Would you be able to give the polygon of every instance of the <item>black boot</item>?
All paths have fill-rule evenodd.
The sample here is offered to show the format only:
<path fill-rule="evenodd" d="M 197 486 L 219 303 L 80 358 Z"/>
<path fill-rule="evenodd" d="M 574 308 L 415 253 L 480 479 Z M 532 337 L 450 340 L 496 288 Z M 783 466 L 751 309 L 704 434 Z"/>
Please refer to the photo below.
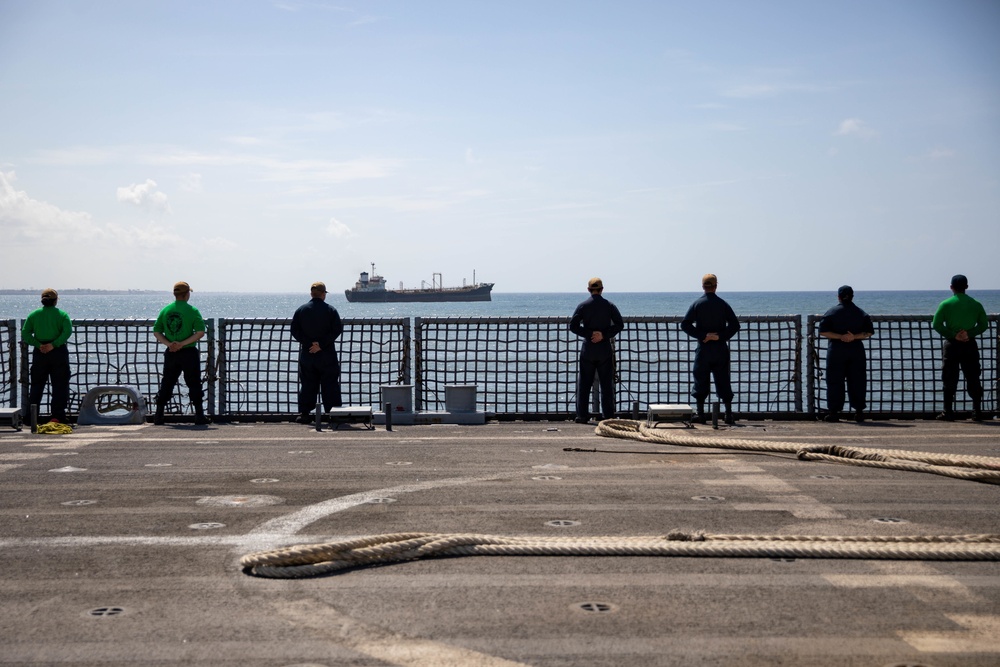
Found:
<path fill-rule="evenodd" d="M 943 412 L 936 416 L 936 419 L 940 421 L 954 421 L 955 419 L 953 408 L 955 397 L 954 393 L 946 391 L 944 397 L 944 407 Z"/>
<path fill-rule="evenodd" d="M 707 417 L 705 413 L 704 405 L 704 401 L 699 401 L 697 404 L 697 412 L 692 421 L 693 423 L 704 424 L 708 421 Z"/>
<path fill-rule="evenodd" d="M 195 425 L 206 425 L 212 422 L 204 413 L 203 406 L 196 406 Z"/>
<path fill-rule="evenodd" d="M 157 405 L 154 416 L 153 423 L 155 425 L 164 425 L 164 411 L 162 406 Z"/>
<path fill-rule="evenodd" d="M 731 404 L 727 403 L 725 406 L 724 420 L 727 425 L 734 425 L 736 421 L 734 416 L 733 416 Z"/>

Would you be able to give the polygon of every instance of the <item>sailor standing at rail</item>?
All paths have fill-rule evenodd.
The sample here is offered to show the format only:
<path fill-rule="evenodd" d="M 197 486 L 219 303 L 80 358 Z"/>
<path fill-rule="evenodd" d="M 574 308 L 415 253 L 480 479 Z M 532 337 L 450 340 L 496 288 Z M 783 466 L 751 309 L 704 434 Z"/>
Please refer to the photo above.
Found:
<path fill-rule="evenodd" d="M 819 322 L 819 334 L 828 340 L 826 385 L 828 413 L 824 419 L 828 422 L 838 422 L 845 402 L 845 379 L 850 406 L 855 410 L 855 422 L 863 423 L 866 404 L 866 353 L 863 341 L 875 334 L 871 317 L 853 302 L 854 293 L 851 286 L 843 285 L 838 290 L 838 304 L 827 311 Z"/>
<path fill-rule="evenodd" d="M 317 403 L 317 395 L 321 390 L 324 410 L 328 413 L 332 407 L 342 407 L 340 376 L 340 366 L 334 341 L 343 333 L 343 324 L 338 312 L 333 306 L 325 303 L 327 292 L 324 282 L 314 282 L 310 289 L 311 300 L 298 308 L 293 315 L 291 326 L 291 335 L 300 344 L 299 363 L 300 389 L 298 399 L 299 416 L 296 421 L 304 424 L 313 422 L 310 415 Z"/>
<path fill-rule="evenodd" d="M 940 303 L 932 319 L 932 328 L 943 337 L 942 379 L 944 396 L 944 409 L 935 419 L 950 421 L 955 420 L 954 405 L 956 397 L 960 370 L 965 379 L 966 389 L 973 402 L 973 421 L 983 420 L 982 399 L 984 391 L 981 378 L 981 364 L 977 338 L 989 329 L 989 321 L 984 308 L 980 302 L 966 294 L 968 280 L 965 275 L 959 274 L 952 277 L 950 285 L 953 296 Z"/>
<path fill-rule="evenodd" d="M 164 422 L 164 409 L 171 399 L 178 379 L 183 375 L 195 413 L 195 425 L 207 425 L 210 420 L 204 415 L 200 354 L 197 344 L 205 334 L 206 328 L 204 320 L 198 309 L 188 303 L 192 291 L 188 282 L 176 282 L 173 288 L 174 301 L 163 308 L 155 321 L 153 330 L 155 339 L 165 346 L 163 371 L 153 423 L 161 426 Z"/>
<path fill-rule="evenodd" d="M 71 320 L 66 312 L 57 308 L 58 294 L 55 289 L 47 288 L 41 294 L 42 307 L 30 313 L 22 325 L 21 340 L 33 348 L 29 390 L 29 405 L 39 405 L 44 393 L 46 382 L 51 382 L 51 423 L 66 423 L 66 410 L 69 397 L 69 384 L 71 376 L 69 351 L 66 345 L 72 333 Z"/>
<path fill-rule="evenodd" d="M 612 419 L 615 415 L 615 403 L 614 384 L 615 368 L 613 338 L 624 329 L 623 319 L 617 307 L 602 297 L 603 285 L 601 278 L 592 278 L 588 284 L 589 298 L 578 305 L 571 319 L 570 331 L 583 338 L 580 351 L 579 380 L 576 401 L 576 423 L 587 423 L 589 419 L 589 402 L 590 392 L 596 373 L 600 386 L 602 419 Z"/>
<path fill-rule="evenodd" d="M 694 385 L 692 394 L 697 404 L 696 422 L 703 423 L 707 421 L 704 404 L 710 392 L 710 376 L 714 376 L 716 393 L 725 405 L 725 422 L 730 425 L 735 422 L 731 406 L 734 395 L 730 378 L 730 353 L 728 342 L 740 329 L 740 324 L 728 303 L 716 295 L 718 280 L 715 274 L 705 274 L 702 280 L 704 295 L 695 301 L 690 307 L 681 323 L 681 329 L 690 336 L 697 339 L 698 345 L 692 370 Z"/>

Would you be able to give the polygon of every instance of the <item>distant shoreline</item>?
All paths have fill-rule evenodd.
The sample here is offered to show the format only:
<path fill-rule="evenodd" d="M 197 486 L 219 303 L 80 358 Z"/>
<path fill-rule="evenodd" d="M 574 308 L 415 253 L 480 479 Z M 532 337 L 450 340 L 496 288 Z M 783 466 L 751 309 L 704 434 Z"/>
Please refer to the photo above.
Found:
<path fill-rule="evenodd" d="M 77 288 L 79 289 L 69 289 L 57 290 L 60 296 L 71 295 L 133 295 L 162 294 L 170 292 L 159 290 L 110 290 L 88 289 Z M 42 289 L 0 289 L 0 295 L 5 296 L 38 295 L 41 293 Z"/>

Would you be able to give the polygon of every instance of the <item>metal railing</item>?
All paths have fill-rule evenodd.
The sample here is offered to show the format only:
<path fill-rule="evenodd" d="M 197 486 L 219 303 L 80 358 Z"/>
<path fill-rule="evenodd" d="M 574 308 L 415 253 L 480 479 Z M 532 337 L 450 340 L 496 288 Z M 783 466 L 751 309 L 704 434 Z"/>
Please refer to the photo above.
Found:
<path fill-rule="evenodd" d="M 219 414 L 233 417 L 298 414 L 298 363 L 299 347 L 290 334 L 291 319 L 224 319 L 219 323 Z M 344 404 L 357 405 L 380 405 L 380 385 L 409 383 L 409 351 L 410 325 L 408 319 L 344 319 L 344 332 L 337 342 L 338 355 L 341 365 L 341 383 Z"/>
<path fill-rule="evenodd" d="M 479 407 L 499 419 L 569 418 L 574 410 L 580 340 L 568 330 L 569 317 L 511 317 L 507 318 L 415 318 L 412 337 L 410 319 L 344 319 L 345 331 L 338 343 L 345 403 L 381 407 L 380 386 L 413 383 L 415 410 L 443 409 L 447 384 L 476 385 Z M 298 347 L 290 335 L 290 319 L 232 319 L 206 320 L 207 334 L 200 345 L 209 414 L 225 418 L 284 418 L 297 412 Z M 801 316 L 740 317 L 742 329 L 730 343 L 736 412 L 745 417 L 783 418 L 821 414 L 825 405 L 825 340 L 818 336 L 819 316 L 811 315 L 803 329 Z M 941 409 L 941 339 L 930 327 L 930 316 L 873 316 L 877 334 L 865 343 L 868 356 L 868 405 L 872 416 L 925 417 Z M 651 403 L 690 403 L 691 369 L 696 343 L 679 330 L 680 317 L 628 317 L 625 329 L 616 339 L 618 413 L 626 415 Z M 77 320 L 69 346 L 72 368 L 70 414 L 76 414 L 87 391 L 97 385 L 128 385 L 138 388 L 152 410 L 162 371 L 162 349 L 152 336 L 153 320 Z M 11 407 L 28 404 L 29 349 L 18 342 L 16 320 L 0 320 L 0 395 L 8 394 Z M 985 392 L 983 409 L 992 412 L 997 409 L 999 315 L 990 315 L 991 330 L 979 339 Z M 191 413 L 183 382 L 166 410 L 167 414 Z M 967 400 L 960 390 L 958 410 L 968 409 Z"/>
<path fill-rule="evenodd" d="M 888 417 L 894 416 L 926 417 L 941 411 L 943 400 L 941 376 L 942 338 L 931 327 L 932 317 L 919 315 L 897 316 L 871 316 L 876 334 L 865 342 L 867 361 L 867 412 Z M 828 341 L 819 335 L 820 315 L 810 315 L 807 320 L 808 342 L 808 362 L 807 413 L 812 414 L 825 413 L 826 397 L 825 375 Z M 977 339 L 981 359 L 984 409 L 991 412 L 996 409 L 998 372 L 997 353 L 1000 336 L 1000 315 L 990 315 L 990 331 Z M 972 410 L 971 399 L 964 393 L 964 377 L 959 386 L 955 408 L 960 411 Z"/>
<path fill-rule="evenodd" d="M 443 410 L 446 384 L 475 384 L 485 410 L 499 417 L 568 418 L 574 412 L 580 339 L 569 331 L 570 318 L 548 317 L 503 318 L 415 318 L 415 410 Z M 742 331 L 731 341 L 733 386 L 736 392 L 735 409 L 745 415 L 801 413 L 801 316 L 741 318 Z M 624 331 L 615 338 L 617 376 L 616 411 L 628 414 L 638 403 L 642 408 L 651 403 L 690 403 L 690 370 L 697 343 L 680 330 L 681 317 L 627 317 Z"/>
<path fill-rule="evenodd" d="M 153 319 L 95 320 L 73 320 L 73 333 L 67 345 L 71 362 L 70 394 L 67 409 L 70 414 L 78 413 L 81 404 L 90 388 L 105 385 L 121 385 L 135 387 L 143 397 L 149 410 L 154 406 L 162 369 L 163 348 L 152 335 Z M 206 411 L 214 415 L 214 399 L 215 385 L 213 372 L 215 355 L 214 345 L 203 344 L 199 346 L 203 371 L 208 381 L 206 391 Z M 165 408 L 167 414 L 192 413 L 186 387 L 182 381 L 174 391 L 174 396 Z M 28 405 L 30 351 L 27 345 L 21 342 L 21 405 Z M 214 322 L 206 319 L 206 339 L 210 341 L 214 338 Z M 46 387 L 43 403 L 49 402 L 49 388 Z"/>
<path fill-rule="evenodd" d="M 17 407 L 17 395 L 15 378 L 17 377 L 17 354 L 16 356 L 18 330 L 14 319 L 0 320 L 0 405 L 6 404 L 11 408 Z"/>

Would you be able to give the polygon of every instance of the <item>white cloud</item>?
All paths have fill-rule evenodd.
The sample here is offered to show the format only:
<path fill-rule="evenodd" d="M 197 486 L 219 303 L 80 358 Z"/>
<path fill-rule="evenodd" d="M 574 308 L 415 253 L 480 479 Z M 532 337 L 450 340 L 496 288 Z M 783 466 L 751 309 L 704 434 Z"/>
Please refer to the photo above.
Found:
<path fill-rule="evenodd" d="M 839 125 L 835 135 L 840 136 L 855 136 L 861 138 L 871 138 L 877 136 L 877 132 L 870 127 L 862 120 L 858 118 L 849 118 L 842 121 Z"/>
<path fill-rule="evenodd" d="M 115 224 L 100 225 L 94 222 L 91 215 L 85 212 L 66 211 L 54 205 L 31 198 L 26 192 L 16 190 L 13 185 L 16 175 L 12 172 L 0 173 L 0 234 L 10 242 L 23 245 L 38 244 L 41 252 L 51 248 L 68 248 L 83 252 L 83 247 L 88 246 L 147 248 L 174 247 L 184 242 L 178 235 L 162 227 L 152 224 L 141 226 L 123 226 Z"/>
<path fill-rule="evenodd" d="M 359 180 L 384 178 L 391 175 L 403 165 L 403 160 L 395 158 L 365 157 L 341 161 L 317 159 L 286 160 L 261 154 L 232 152 L 204 152 L 174 147 L 153 147 L 117 146 L 104 148 L 78 147 L 56 151 L 39 151 L 34 163 L 57 166 L 90 166 L 114 163 L 138 164 L 157 167 L 181 167 L 193 170 L 216 167 L 229 169 L 242 167 L 250 171 L 249 178 L 266 182 L 300 182 L 306 184 L 321 184 L 342 183 Z M 151 180 L 144 184 L 134 184 L 118 190 L 125 190 L 126 202 L 137 195 L 130 194 L 133 189 L 147 187 Z"/>
<path fill-rule="evenodd" d="M 467 147 L 465 153 L 465 160 L 467 164 L 472 165 L 480 164 L 482 162 L 480 159 L 476 158 L 473 150 L 471 147 Z"/>
<path fill-rule="evenodd" d="M 157 183 L 151 179 L 147 179 L 145 183 L 119 187 L 117 190 L 117 195 L 118 201 L 169 212 L 170 208 L 165 194 L 157 190 Z"/>
<path fill-rule="evenodd" d="M 179 248 L 184 246 L 188 243 L 178 235 L 168 229 L 154 223 L 150 223 L 144 226 L 130 226 L 126 227 L 115 224 L 109 224 L 106 228 L 106 235 L 114 244 L 131 248 L 155 249 L 170 248 Z"/>
<path fill-rule="evenodd" d="M 95 225 L 88 213 L 82 212 L 66 211 L 48 203 L 32 199 L 23 191 L 16 191 L 13 185 L 17 175 L 13 172 L 0 172 L 0 232 L 7 243 L 30 242 L 43 240 L 54 243 L 76 243 L 87 240 L 103 238 L 104 232 Z"/>
<path fill-rule="evenodd" d="M 329 236 L 336 238 L 347 238 L 353 236 L 353 233 L 349 227 L 335 218 L 331 218 L 327 226 L 326 231 Z"/>

